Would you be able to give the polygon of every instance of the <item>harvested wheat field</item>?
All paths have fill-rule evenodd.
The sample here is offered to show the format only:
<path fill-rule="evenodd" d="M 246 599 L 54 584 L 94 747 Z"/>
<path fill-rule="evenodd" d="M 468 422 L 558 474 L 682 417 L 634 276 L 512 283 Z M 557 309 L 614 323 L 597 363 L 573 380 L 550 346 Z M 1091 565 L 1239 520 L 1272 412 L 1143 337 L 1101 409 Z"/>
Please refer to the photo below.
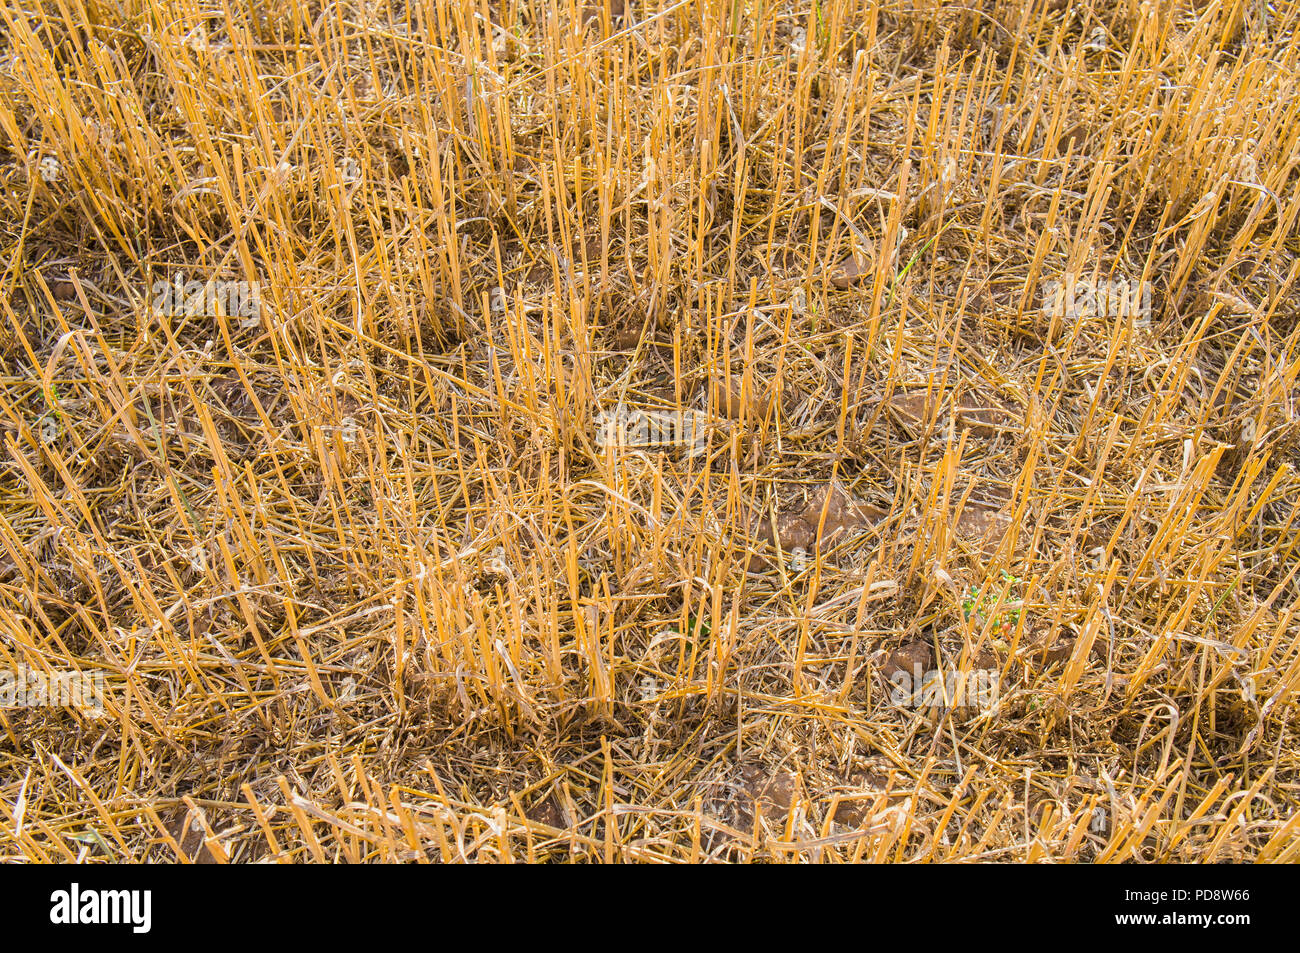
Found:
<path fill-rule="evenodd" d="M 18 0 L 0 8 L 0 851 L 6 861 L 1202 862 L 1300 860 L 1300 552 L 1300 197 L 1300 4 L 1230 0 L 886 2 L 797 0 L 267 0 Z"/>

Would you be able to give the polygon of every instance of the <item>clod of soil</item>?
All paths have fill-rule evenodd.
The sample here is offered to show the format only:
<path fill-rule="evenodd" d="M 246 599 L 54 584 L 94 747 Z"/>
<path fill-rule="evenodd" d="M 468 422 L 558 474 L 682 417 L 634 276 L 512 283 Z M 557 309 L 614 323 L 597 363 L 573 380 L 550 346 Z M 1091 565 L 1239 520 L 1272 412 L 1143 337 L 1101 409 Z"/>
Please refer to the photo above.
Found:
<path fill-rule="evenodd" d="M 886 678 L 890 679 L 901 671 L 912 675 L 918 670 L 924 674 L 932 669 L 934 656 L 933 647 L 928 641 L 914 640 L 905 643 L 888 655 L 881 669 Z"/>
<path fill-rule="evenodd" d="M 756 375 L 751 376 L 748 390 L 743 399 L 741 394 L 743 377 L 739 374 L 733 374 L 728 382 L 720 379 L 713 379 L 710 383 L 710 399 L 714 408 L 728 418 L 737 420 L 743 417 L 754 423 L 761 422 L 769 413 L 775 404 L 775 397 L 771 387 Z"/>
<path fill-rule="evenodd" d="M 737 826 L 743 830 L 752 827 L 755 815 L 760 814 L 765 818 L 779 825 L 783 825 L 791 811 L 798 788 L 798 779 L 793 773 L 783 770 L 772 771 L 761 765 L 750 764 L 742 766 L 735 807 Z"/>
<path fill-rule="evenodd" d="M 841 535 L 869 528 L 886 517 L 887 512 L 877 507 L 857 502 L 839 484 L 829 484 L 810 494 L 804 506 L 793 513 L 778 517 L 776 537 L 774 541 L 770 519 L 763 517 L 755 530 L 758 540 L 769 545 L 776 543 L 787 552 L 800 548 L 810 553 L 818 542 L 825 544 Z M 825 521 L 821 519 L 825 509 Z"/>
<path fill-rule="evenodd" d="M 925 390 L 895 392 L 885 406 L 891 418 L 914 437 L 919 437 L 934 414 L 935 395 Z"/>
<path fill-rule="evenodd" d="M 60 280 L 49 283 L 50 290 L 55 300 L 62 303 L 73 302 L 77 300 L 77 293 L 76 286 L 72 281 L 66 280 Z"/>
<path fill-rule="evenodd" d="M 957 533 L 975 543 L 980 551 L 989 556 L 996 552 L 1011 524 L 1011 517 L 1004 508 L 976 501 L 968 500 L 957 518 L 956 527 Z"/>
<path fill-rule="evenodd" d="M 994 436 L 1001 432 L 1017 430 L 1023 421 L 1020 417 L 1001 404 L 990 401 L 972 401 L 963 402 L 956 410 L 959 425 L 968 429 L 977 436 Z"/>
<path fill-rule="evenodd" d="M 626 5 L 625 0 L 587 0 L 583 9 L 583 22 L 588 23 L 600 20 L 604 9 L 608 9 L 611 22 L 622 21 L 626 13 Z"/>
<path fill-rule="evenodd" d="M 197 817 L 187 824 L 187 815 L 182 815 L 164 823 L 165 827 L 172 838 L 180 847 L 185 859 L 196 864 L 215 864 L 219 862 L 206 844 L 205 832 Z"/>
<path fill-rule="evenodd" d="M 829 273 L 832 285 L 839 290 L 847 289 L 872 278 L 874 274 L 874 256 L 870 256 L 859 251 L 855 251 L 832 268 Z"/>

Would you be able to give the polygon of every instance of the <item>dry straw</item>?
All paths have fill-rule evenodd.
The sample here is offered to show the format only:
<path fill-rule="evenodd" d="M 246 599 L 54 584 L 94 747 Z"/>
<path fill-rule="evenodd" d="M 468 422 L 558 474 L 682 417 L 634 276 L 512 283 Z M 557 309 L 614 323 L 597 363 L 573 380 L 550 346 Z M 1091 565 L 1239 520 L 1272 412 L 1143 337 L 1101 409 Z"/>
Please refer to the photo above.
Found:
<path fill-rule="evenodd" d="M 0 668 L 102 674 L 109 716 L 50 706 L 0 709 L 0 855 L 9 860 L 1196 861 L 1298 860 L 1296 690 L 1300 672 L 1296 369 L 1300 5 L 1245 2 L 721 2 L 698 0 L 198 4 L 190 1 L 20 0 L 0 8 Z M 1151 283 L 1152 320 L 1042 309 L 1041 288 L 1065 279 Z M 259 286 L 256 318 L 152 309 L 148 289 L 176 274 Z M 708 419 L 706 448 L 601 445 L 600 414 L 617 408 Z M 899 704 L 885 676 L 917 661 L 939 674 L 996 672 L 991 705 Z"/>

